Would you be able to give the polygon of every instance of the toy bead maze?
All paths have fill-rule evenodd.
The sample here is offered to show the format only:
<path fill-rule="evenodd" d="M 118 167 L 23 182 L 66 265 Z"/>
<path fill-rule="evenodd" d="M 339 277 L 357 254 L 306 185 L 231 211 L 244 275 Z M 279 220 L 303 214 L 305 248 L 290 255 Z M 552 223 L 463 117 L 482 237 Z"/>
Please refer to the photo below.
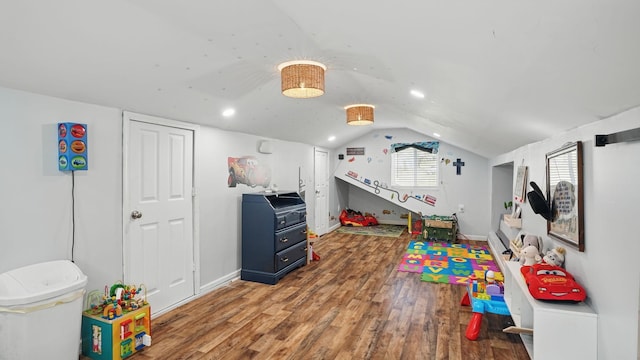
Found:
<path fill-rule="evenodd" d="M 89 308 L 83 312 L 82 323 L 82 354 L 92 359 L 102 360 L 125 359 L 151 345 L 151 314 L 150 307 L 146 300 L 146 288 L 142 294 L 142 287 L 131 286 L 118 283 L 106 288 L 103 296 L 98 290 L 88 294 L 87 301 Z"/>

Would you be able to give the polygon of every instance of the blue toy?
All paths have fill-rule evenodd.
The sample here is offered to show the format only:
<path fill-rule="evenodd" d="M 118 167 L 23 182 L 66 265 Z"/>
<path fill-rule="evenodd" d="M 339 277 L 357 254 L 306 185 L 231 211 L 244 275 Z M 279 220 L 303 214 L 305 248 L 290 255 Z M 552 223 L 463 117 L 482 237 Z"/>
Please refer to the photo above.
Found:
<path fill-rule="evenodd" d="M 493 271 L 489 270 L 485 272 L 485 279 L 478 281 L 474 274 L 469 277 L 469 282 L 467 286 L 467 292 L 461 301 L 461 305 L 467 306 L 471 305 L 473 314 L 471 319 L 467 327 L 465 335 L 469 340 L 475 341 L 479 334 L 483 313 L 488 312 L 503 315 L 511 315 L 504 300 L 504 288 L 503 284 L 495 280 Z"/>

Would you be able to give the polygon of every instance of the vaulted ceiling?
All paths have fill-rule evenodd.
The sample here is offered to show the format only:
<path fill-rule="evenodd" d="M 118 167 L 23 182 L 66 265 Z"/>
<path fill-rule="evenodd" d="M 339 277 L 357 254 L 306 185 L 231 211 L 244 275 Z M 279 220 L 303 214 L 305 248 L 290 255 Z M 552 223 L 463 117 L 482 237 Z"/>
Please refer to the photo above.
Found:
<path fill-rule="evenodd" d="M 0 86 L 17 89 L 263 136 L 335 148 L 374 129 L 407 128 L 432 136 L 438 132 L 441 140 L 489 157 L 640 105 L 640 2 L 631 0 L 514 1 L 510 0 L 408 0 L 398 1 L 366 0 L 318 1 L 290 0 L 173 0 L 94 0 L 20 1 L 0 0 Z M 303 59 L 322 62 L 327 65 L 325 95 L 311 99 L 293 99 L 281 95 L 278 63 Z M 375 104 L 375 124 L 367 127 L 346 126 L 344 106 L 354 103 Z M 234 116 L 225 119 L 221 111 L 230 107 L 237 109 Z M 423 100 L 410 95 L 411 89 L 425 93 Z"/>

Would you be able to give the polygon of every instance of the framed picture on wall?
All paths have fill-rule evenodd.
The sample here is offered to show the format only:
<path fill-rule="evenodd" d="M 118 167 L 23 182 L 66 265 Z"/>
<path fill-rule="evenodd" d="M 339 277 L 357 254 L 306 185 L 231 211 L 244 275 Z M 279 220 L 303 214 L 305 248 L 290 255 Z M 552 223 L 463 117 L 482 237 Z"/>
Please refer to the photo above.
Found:
<path fill-rule="evenodd" d="M 527 179 L 527 174 L 528 166 L 518 166 L 516 180 L 514 187 L 514 200 L 520 203 L 524 203 L 525 199 Z"/>
<path fill-rule="evenodd" d="M 546 168 L 547 194 L 551 207 L 551 221 L 547 221 L 547 233 L 551 236 L 560 240 L 576 248 L 580 251 L 584 251 L 583 217 L 582 144 L 578 142 L 566 144 L 561 148 L 546 154 Z"/>

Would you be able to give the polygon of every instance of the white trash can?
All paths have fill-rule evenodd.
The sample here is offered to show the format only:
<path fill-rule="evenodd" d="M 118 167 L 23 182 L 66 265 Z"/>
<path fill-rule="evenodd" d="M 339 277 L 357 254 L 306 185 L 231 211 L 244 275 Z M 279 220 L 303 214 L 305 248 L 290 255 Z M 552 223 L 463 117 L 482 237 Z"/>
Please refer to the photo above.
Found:
<path fill-rule="evenodd" d="M 78 359 L 80 346 L 83 299 L 87 278 L 75 264 L 67 260 L 59 260 L 30 265 L 0 274 L 0 360 L 37 359 L 65 360 Z"/>

